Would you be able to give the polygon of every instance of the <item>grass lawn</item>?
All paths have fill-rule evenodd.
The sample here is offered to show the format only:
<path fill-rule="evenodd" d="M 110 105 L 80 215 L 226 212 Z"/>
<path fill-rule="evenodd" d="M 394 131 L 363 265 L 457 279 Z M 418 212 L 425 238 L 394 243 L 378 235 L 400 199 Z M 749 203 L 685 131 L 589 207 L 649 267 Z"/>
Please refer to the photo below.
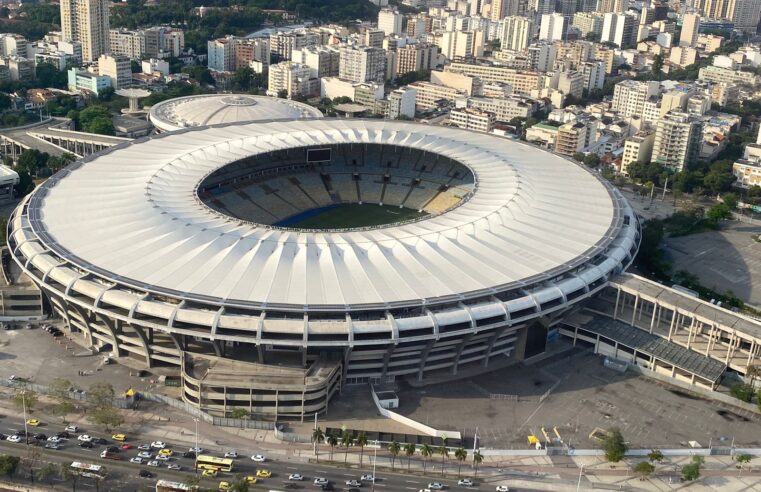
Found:
<path fill-rule="evenodd" d="M 332 229 L 353 228 L 382 225 L 397 222 L 408 220 L 424 216 L 429 214 L 411 209 L 392 206 L 382 206 L 375 204 L 344 204 L 327 210 L 318 215 L 290 225 L 288 227 L 308 229 Z"/>

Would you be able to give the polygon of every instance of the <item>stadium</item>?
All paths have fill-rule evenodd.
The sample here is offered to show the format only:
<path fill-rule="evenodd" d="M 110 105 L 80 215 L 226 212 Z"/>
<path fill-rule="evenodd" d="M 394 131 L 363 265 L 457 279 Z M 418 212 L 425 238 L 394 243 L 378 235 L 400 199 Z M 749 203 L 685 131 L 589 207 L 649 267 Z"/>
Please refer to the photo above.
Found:
<path fill-rule="evenodd" d="M 181 130 L 135 141 L 79 161 L 52 177 L 21 203 L 8 222 L 8 246 L 15 261 L 42 289 L 49 307 L 81 343 L 121 358 L 128 364 L 180 374 L 183 399 L 214 415 L 226 415 L 237 407 L 264 418 L 302 418 L 326 409 L 332 394 L 346 384 L 387 382 L 402 378 L 425 378 L 543 353 L 550 328 L 571 307 L 602 289 L 610 276 L 626 268 L 637 252 L 640 232 L 636 216 L 622 195 L 592 172 L 564 158 L 509 139 L 445 127 L 394 121 L 349 119 L 308 119 L 223 125 Z"/>

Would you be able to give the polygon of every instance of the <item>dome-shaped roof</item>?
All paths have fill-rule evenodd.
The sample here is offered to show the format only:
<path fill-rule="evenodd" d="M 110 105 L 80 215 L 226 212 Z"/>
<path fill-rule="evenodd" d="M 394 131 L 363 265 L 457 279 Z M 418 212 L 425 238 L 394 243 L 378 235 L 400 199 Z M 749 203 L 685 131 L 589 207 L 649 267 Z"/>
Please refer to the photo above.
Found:
<path fill-rule="evenodd" d="M 301 119 L 320 118 L 324 115 L 318 110 L 308 105 L 294 101 L 264 96 L 256 96 L 244 94 L 210 94 L 183 97 L 167 100 L 153 106 L 150 111 L 150 121 L 161 131 L 167 132 L 185 128 L 218 124 L 281 119 Z"/>

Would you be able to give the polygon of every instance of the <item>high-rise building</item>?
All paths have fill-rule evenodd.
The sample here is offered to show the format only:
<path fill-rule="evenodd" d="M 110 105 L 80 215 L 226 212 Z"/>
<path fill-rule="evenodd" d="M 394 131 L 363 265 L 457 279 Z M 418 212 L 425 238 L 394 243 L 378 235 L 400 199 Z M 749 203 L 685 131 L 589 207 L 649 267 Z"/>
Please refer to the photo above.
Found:
<path fill-rule="evenodd" d="M 553 13 L 542 15 L 541 20 L 539 39 L 549 41 L 558 41 L 564 39 L 567 19 L 561 13 Z"/>
<path fill-rule="evenodd" d="M 308 66 L 290 61 L 275 64 L 270 66 L 268 76 L 268 86 L 267 95 L 278 97 L 283 90 L 289 99 L 299 96 L 307 97 L 319 92 L 319 79 L 311 77 L 311 70 Z"/>
<path fill-rule="evenodd" d="M 396 67 L 395 71 L 397 76 L 412 72 L 424 70 L 430 70 L 435 68 L 439 50 L 437 46 L 424 43 L 410 44 L 396 50 Z"/>
<path fill-rule="evenodd" d="M 527 48 L 531 40 L 533 31 L 533 22 L 530 18 L 515 16 L 509 16 L 504 19 L 504 24 L 501 42 L 501 49 L 506 50 L 522 51 Z"/>
<path fill-rule="evenodd" d="M 303 47 L 322 44 L 321 36 L 317 33 L 307 30 L 302 29 L 286 32 L 280 31 L 270 34 L 270 45 L 272 54 L 276 55 L 281 60 L 291 60 L 294 51 L 298 51 Z"/>
<path fill-rule="evenodd" d="M 671 111 L 656 122 L 656 131 L 652 156 L 653 161 L 678 171 L 684 170 L 688 165 L 696 162 L 699 153 L 702 136 L 702 125 L 700 120 L 685 113 Z"/>
<path fill-rule="evenodd" d="M 300 59 L 301 63 L 307 66 L 311 69 L 311 76 L 317 78 L 338 76 L 340 64 L 340 50 L 334 47 L 324 46 L 309 46 L 301 49 L 301 55 Z"/>
<path fill-rule="evenodd" d="M 586 36 L 590 33 L 596 34 L 596 39 L 600 39 L 602 33 L 603 19 L 603 15 L 596 12 L 580 12 L 573 15 L 572 26 L 578 29 L 582 36 Z"/>
<path fill-rule="evenodd" d="M 27 40 L 23 36 L 16 34 L 0 34 L 0 54 L 3 56 L 29 57 L 34 58 L 33 53 L 32 55 L 28 54 L 27 47 Z"/>
<path fill-rule="evenodd" d="M 651 161 L 655 134 L 652 130 L 647 131 L 642 131 L 631 137 L 626 139 L 624 147 L 624 152 L 622 156 L 621 169 L 622 173 L 628 175 L 628 169 L 629 165 L 635 162 L 639 162 L 646 163 Z"/>
<path fill-rule="evenodd" d="M 98 60 L 98 72 L 100 76 L 108 76 L 111 80 L 111 85 L 115 90 L 127 87 L 131 85 L 132 81 L 131 62 L 129 57 L 122 55 L 101 55 Z"/>
<path fill-rule="evenodd" d="M 371 82 L 384 83 L 386 74 L 386 57 L 385 50 L 376 48 L 349 46 L 340 48 L 340 56 L 339 77 L 343 79 L 358 83 Z"/>
<path fill-rule="evenodd" d="M 584 78 L 584 87 L 588 92 L 596 89 L 601 89 L 604 87 L 605 75 L 605 67 L 602 61 L 586 61 L 579 66 Z"/>
<path fill-rule="evenodd" d="M 603 19 L 603 27 L 600 42 L 609 42 L 614 44 L 621 48 L 626 48 L 635 44 L 637 32 L 638 18 L 634 15 L 628 14 L 606 13 Z"/>
<path fill-rule="evenodd" d="M 235 41 L 233 36 L 207 41 L 207 65 L 210 70 L 219 71 L 231 71 L 235 70 Z"/>
<path fill-rule="evenodd" d="M 60 0 L 60 13 L 62 34 L 65 40 L 80 42 L 82 47 L 83 61 L 88 62 L 95 62 L 101 55 L 109 52 L 109 9 L 111 4 L 111 0 Z"/>
<path fill-rule="evenodd" d="M 377 48 L 383 48 L 383 44 L 386 33 L 381 29 L 367 29 L 364 34 L 364 45 L 367 46 Z"/>
<path fill-rule="evenodd" d="M 450 111 L 449 120 L 451 124 L 468 130 L 484 132 L 488 132 L 493 131 L 495 120 L 494 114 L 486 111 L 474 108 L 463 108 L 461 109 L 454 109 Z"/>
<path fill-rule="evenodd" d="M 260 37 L 258 38 L 236 38 L 234 41 L 234 66 L 236 70 L 242 68 L 252 68 L 255 72 L 260 73 L 268 69 L 270 62 L 270 41 L 268 37 Z"/>
<path fill-rule="evenodd" d="M 403 34 L 402 27 L 402 22 L 403 16 L 399 11 L 392 9 L 380 9 L 378 16 L 378 29 L 383 31 L 387 35 L 396 34 L 400 35 Z"/>
<path fill-rule="evenodd" d="M 474 54 L 475 33 L 471 31 L 445 31 L 440 37 L 440 42 L 439 46 L 443 55 L 450 60 L 455 60 L 471 58 Z"/>
<path fill-rule="evenodd" d="M 412 87 L 406 87 L 393 90 L 388 96 L 387 117 L 390 119 L 397 119 L 401 117 L 412 119 L 415 115 L 416 90 Z"/>
<path fill-rule="evenodd" d="M 650 97 L 658 94 L 660 85 L 657 81 L 641 82 L 630 80 L 625 80 L 615 85 L 611 109 L 618 112 L 622 116 L 626 118 L 633 117 L 641 117 L 645 103 Z"/>
<path fill-rule="evenodd" d="M 695 47 L 697 41 L 700 24 L 700 16 L 697 14 L 687 14 L 683 16 L 682 29 L 679 44 L 682 47 Z"/>

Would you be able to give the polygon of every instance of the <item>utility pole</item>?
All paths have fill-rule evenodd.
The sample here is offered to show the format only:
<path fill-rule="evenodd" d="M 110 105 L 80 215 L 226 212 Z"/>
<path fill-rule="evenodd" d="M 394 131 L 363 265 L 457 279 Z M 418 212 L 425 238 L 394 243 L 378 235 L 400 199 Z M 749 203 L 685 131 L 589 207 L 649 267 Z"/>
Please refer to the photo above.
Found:
<path fill-rule="evenodd" d="M 376 440 L 376 446 L 375 446 L 373 462 L 372 482 L 371 492 L 375 492 L 375 485 L 376 477 L 375 475 L 376 471 L 377 455 L 377 451 L 379 444 L 378 440 L 377 442 Z"/>
<path fill-rule="evenodd" d="M 24 422 L 25 440 L 27 447 L 29 444 L 28 430 L 27 417 L 26 408 L 25 404 L 25 400 L 26 390 L 21 390 L 22 402 L 23 416 Z"/>
<path fill-rule="evenodd" d="M 198 441 L 198 418 L 194 418 L 195 424 L 195 438 L 194 461 L 194 470 L 197 475 L 198 470 L 197 466 L 199 450 Z"/>

